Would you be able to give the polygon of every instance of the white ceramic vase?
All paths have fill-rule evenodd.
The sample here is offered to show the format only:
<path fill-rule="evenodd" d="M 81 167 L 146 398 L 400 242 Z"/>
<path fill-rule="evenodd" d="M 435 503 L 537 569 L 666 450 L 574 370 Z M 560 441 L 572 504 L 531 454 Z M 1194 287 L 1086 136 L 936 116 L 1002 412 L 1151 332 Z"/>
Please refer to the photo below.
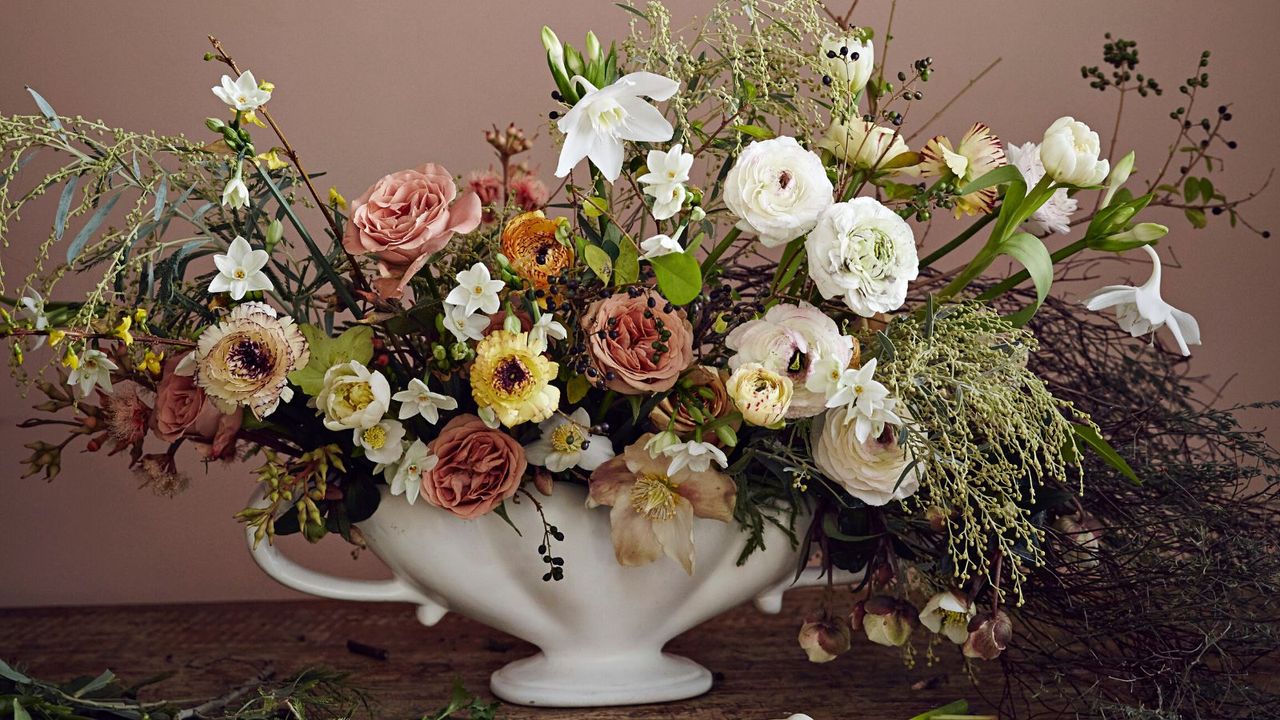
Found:
<path fill-rule="evenodd" d="M 542 536 L 542 522 L 529 499 L 507 503 L 510 518 L 523 536 L 494 514 L 466 521 L 421 500 L 413 506 L 384 490 L 377 513 L 358 525 L 370 549 L 392 569 L 395 578 L 384 581 L 347 580 L 309 570 L 287 559 L 276 546 L 263 542 L 252 553 L 265 573 L 287 586 L 323 598 L 416 603 L 418 620 L 431 627 L 449 610 L 526 640 L 542 652 L 506 665 L 490 677 L 493 694 L 511 703 L 534 706 L 585 707 L 674 701 L 699 695 L 711 689 L 712 673 L 693 661 L 661 651 L 677 635 L 750 599 L 765 613 L 778 613 L 784 589 L 826 581 L 813 572 L 792 584 L 799 554 L 782 532 L 770 526 L 766 532 L 766 549 L 752 554 L 743 566 L 735 564 L 747 537 L 735 524 L 702 519 L 694 520 L 695 571 L 691 577 L 674 561 L 666 558 L 639 568 L 618 565 L 610 538 L 609 508 L 586 509 L 584 487 L 561 483 L 550 498 L 539 498 L 548 521 L 562 531 L 565 541 L 555 543 L 553 553 L 565 559 L 563 581 L 543 582 L 547 567 L 536 552 Z M 808 518 L 801 518 L 798 530 L 803 531 Z M 791 637 L 771 641 L 795 642 Z"/>

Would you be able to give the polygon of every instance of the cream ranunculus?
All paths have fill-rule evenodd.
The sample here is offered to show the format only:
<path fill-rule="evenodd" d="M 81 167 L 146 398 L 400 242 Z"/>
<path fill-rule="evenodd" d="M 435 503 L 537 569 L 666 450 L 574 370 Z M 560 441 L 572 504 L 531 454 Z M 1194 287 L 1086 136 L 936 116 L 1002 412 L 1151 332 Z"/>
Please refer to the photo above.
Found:
<path fill-rule="evenodd" d="M 898 444 L 895 429 L 887 427 L 879 436 L 868 437 L 865 442 L 858 442 L 854 424 L 847 415 L 853 410 L 846 406 L 832 409 L 814 423 L 811 438 L 815 464 L 830 479 L 837 482 L 855 497 L 869 505 L 882 506 L 893 500 L 902 500 L 915 493 L 919 484 L 916 468 L 908 468 L 908 454 Z"/>
<path fill-rule="evenodd" d="M 367 429 L 379 423 L 388 410 L 391 399 L 391 391 L 387 379 L 379 371 L 371 371 L 359 362 L 353 361 L 336 365 L 326 370 L 322 388 L 316 398 L 316 405 L 324 416 L 324 426 L 330 430 Z"/>
<path fill-rule="evenodd" d="M 898 309 L 905 301 L 908 283 L 918 276 L 918 261 L 913 233 L 910 226 L 894 212 L 871 197 L 860 197 L 847 202 L 834 204 L 824 212 L 806 242 L 810 276 L 824 298 L 841 298 L 856 313 L 865 317 Z"/>
<path fill-rule="evenodd" d="M 853 36 L 840 37 L 828 35 L 821 44 L 819 63 L 821 69 L 825 75 L 831 78 L 832 82 L 847 85 L 851 93 L 857 93 L 865 87 L 874 69 L 874 46 L 870 40 L 863 42 Z"/>
<path fill-rule="evenodd" d="M 833 201 L 833 187 L 819 156 L 801 146 L 794 138 L 784 136 L 752 143 L 745 148 L 726 177 L 724 195 L 725 204 L 741 221 L 738 226 L 743 230 L 754 233 L 766 247 L 776 247 L 805 234 L 813 228 L 819 216 Z"/>
<path fill-rule="evenodd" d="M 860 168 L 881 168 L 898 156 L 911 151 L 899 132 L 895 129 L 881 126 L 859 119 L 854 119 L 847 123 L 833 122 L 826 135 L 819 143 L 819 147 L 828 150 L 838 159 Z"/>
<path fill-rule="evenodd" d="M 741 413 L 746 423 L 766 427 L 780 427 L 791 404 L 793 393 L 793 383 L 791 379 L 772 370 L 759 363 L 747 363 L 737 368 L 730 377 L 726 387 L 730 397 Z"/>
<path fill-rule="evenodd" d="M 1106 179 L 1110 171 L 1109 160 L 1100 159 L 1101 145 L 1098 134 L 1082 123 L 1067 115 L 1053 123 L 1046 131 L 1040 150 L 1040 157 L 1046 173 L 1057 182 L 1077 186 L 1097 186 Z"/>
<path fill-rule="evenodd" d="M 199 338 L 195 352 L 189 356 L 194 360 L 197 383 L 223 412 L 231 413 L 241 406 L 248 407 L 259 420 L 273 413 L 280 401 L 289 402 L 294 392 L 288 385 L 287 374 L 306 365 L 310 357 L 307 341 L 291 318 L 280 316 L 271 306 L 258 302 L 247 302 L 237 306 L 225 320 L 204 330 Z"/>

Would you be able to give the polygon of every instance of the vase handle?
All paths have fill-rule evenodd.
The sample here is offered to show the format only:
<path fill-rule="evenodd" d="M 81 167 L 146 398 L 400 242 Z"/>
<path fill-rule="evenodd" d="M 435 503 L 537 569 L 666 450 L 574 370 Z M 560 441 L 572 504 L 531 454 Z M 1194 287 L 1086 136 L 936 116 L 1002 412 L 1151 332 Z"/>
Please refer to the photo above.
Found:
<path fill-rule="evenodd" d="M 819 567 L 805 568 L 799 578 L 785 580 L 755 596 L 754 603 L 757 609 L 765 614 L 776 614 L 781 611 L 783 594 L 788 590 L 826 585 L 830 583 L 834 585 L 846 585 L 861 582 L 864 573 L 833 569 L 830 578 L 825 570 Z"/>
<path fill-rule="evenodd" d="M 418 605 L 417 618 L 425 625 L 435 625 L 447 612 L 448 608 L 441 600 L 431 597 L 396 577 L 389 580 L 357 580 L 335 576 L 309 569 L 289 559 L 272 542 L 260 542 L 255 546 L 255 530 L 251 527 L 246 529 L 246 539 L 254 561 L 269 576 L 285 586 L 314 596 L 331 599 L 370 602 L 406 602 Z M 250 498 L 250 507 L 257 505 L 263 500 L 262 488 L 258 488 Z"/>

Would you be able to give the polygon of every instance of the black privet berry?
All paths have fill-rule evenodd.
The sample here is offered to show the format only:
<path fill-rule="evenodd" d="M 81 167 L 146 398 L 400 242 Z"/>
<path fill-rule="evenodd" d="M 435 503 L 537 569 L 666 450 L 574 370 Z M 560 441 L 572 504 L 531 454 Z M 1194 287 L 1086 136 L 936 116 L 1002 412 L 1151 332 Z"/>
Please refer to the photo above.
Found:
<path fill-rule="evenodd" d="M 559 117 L 559 113 L 556 111 L 550 111 L 549 114 L 549 118 L 553 120 L 557 119 Z"/>
<path fill-rule="evenodd" d="M 1228 141 L 1227 144 L 1228 148 L 1233 149 L 1237 149 L 1239 143 L 1233 140 L 1234 141 Z"/>
<path fill-rule="evenodd" d="M 825 85 L 831 85 L 832 81 L 831 77 L 825 74 L 822 78 L 822 83 Z"/>
<path fill-rule="evenodd" d="M 833 59 L 837 57 L 837 53 L 833 50 L 828 50 L 830 51 L 827 51 L 826 55 L 829 59 Z"/>
<path fill-rule="evenodd" d="M 860 53 L 856 52 L 852 52 L 850 55 L 851 60 L 856 61 L 860 60 Z"/>

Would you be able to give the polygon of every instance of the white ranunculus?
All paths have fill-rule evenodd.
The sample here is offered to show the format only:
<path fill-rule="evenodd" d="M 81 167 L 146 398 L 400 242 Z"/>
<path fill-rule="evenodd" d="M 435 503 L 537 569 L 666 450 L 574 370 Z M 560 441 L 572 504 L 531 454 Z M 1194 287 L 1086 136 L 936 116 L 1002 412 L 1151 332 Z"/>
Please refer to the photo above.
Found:
<path fill-rule="evenodd" d="M 1056 232 L 1064 235 L 1070 232 L 1070 219 L 1078 208 L 1077 200 L 1069 196 L 1067 188 L 1059 188 L 1051 196 L 1024 224 L 1034 232 L 1041 233 Z M 1045 169 L 1041 160 L 1039 145 L 1029 142 L 1020 146 L 1010 145 L 1005 151 L 1011 163 L 1017 167 L 1024 180 L 1029 187 L 1038 183 L 1045 174 Z"/>
<path fill-rule="evenodd" d="M 359 429 L 371 428 L 382 420 L 390 405 L 391 391 L 387 379 L 379 371 L 371 371 L 358 361 L 353 360 L 330 367 L 325 373 L 322 388 L 316 397 L 316 406 L 324 416 L 323 424 L 330 430 Z"/>
<path fill-rule="evenodd" d="M 611 85 L 598 89 L 581 76 L 574 76 L 571 81 L 584 90 L 581 99 L 558 121 L 557 126 L 565 137 L 556 172 L 557 177 L 566 177 L 574 166 L 584 158 L 589 158 L 609 182 L 615 181 L 621 172 L 625 141 L 648 142 L 664 142 L 670 140 L 675 130 L 657 109 L 644 100 L 643 95 L 659 101 L 672 97 L 680 87 L 677 81 L 653 73 L 637 72 L 623 76 Z"/>
<path fill-rule="evenodd" d="M 801 146 L 794 138 L 785 136 L 754 142 L 743 150 L 725 180 L 724 199 L 727 206 L 740 220 L 739 228 L 756 234 L 765 247 L 776 247 L 805 234 L 813 228 L 819 216 L 833 201 L 833 187 L 819 156 Z"/>
<path fill-rule="evenodd" d="M 748 424 L 765 427 L 781 427 L 792 402 L 794 385 L 790 377 L 770 369 L 759 363 L 752 362 L 741 365 L 734 371 L 726 383 L 727 393 Z"/>
<path fill-rule="evenodd" d="M 902 218 L 873 198 L 859 197 L 847 202 L 834 204 L 824 212 L 807 238 L 806 245 L 810 275 L 822 296 L 829 299 L 840 298 L 856 313 L 865 317 L 898 309 L 905 301 L 908 283 L 918 276 L 918 261 L 912 228 Z"/>
<path fill-rule="evenodd" d="M 897 433 L 886 432 L 860 443 L 856 436 L 856 423 L 850 421 L 849 415 L 854 410 L 848 406 L 830 409 L 814 423 L 811 438 L 815 465 L 829 478 L 844 487 L 850 494 L 869 505 L 882 506 L 893 500 L 901 500 L 914 494 L 918 488 L 919 482 L 915 468 L 909 468 L 907 454 L 897 443 Z"/>
<path fill-rule="evenodd" d="M 1182 356 L 1190 355 L 1189 345 L 1201 345 L 1199 325 L 1192 315 L 1176 308 L 1164 301 L 1161 295 L 1161 261 L 1156 251 L 1145 244 L 1142 248 L 1153 261 L 1153 271 L 1148 280 L 1140 287 L 1117 285 L 1103 287 L 1086 297 L 1084 301 L 1087 308 L 1093 312 L 1113 307 L 1120 327 L 1135 337 L 1151 333 L 1163 326 L 1168 327 L 1174 337 Z"/>
<path fill-rule="evenodd" d="M 882 167 L 898 156 L 911 151 L 898 131 L 859 119 L 854 119 L 847 123 L 833 122 L 826 135 L 819 143 L 819 147 L 828 150 L 837 158 L 856 167 L 865 168 L 875 168 Z"/>
<path fill-rule="evenodd" d="M 840 83 L 848 86 L 850 91 L 856 93 L 865 87 L 874 69 L 874 44 L 869 40 L 864 43 L 852 36 L 840 37 L 828 35 L 822 42 L 820 50 L 819 64 L 824 74 L 831 78 L 833 84 Z"/>
<path fill-rule="evenodd" d="M 825 410 L 827 396 L 832 392 L 840 375 L 852 360 L 854 341 L 852 337 L 842 334 L 834 321 L 817 308 L 807 303 L 785 304 L 772 306 L 762 318 L 752 320 L 735 327 L 725 338 L 725 347 L 736 352 L 728 361 L 731 371 L 755 363 L 789 377 L 793 384 L 792 398 L 785 415 L 789 418 L 811 417 Z"/>
<path fill-rule="evenodd" d="M 1109 160 L 1101 159 L 1101 145 L 1098 134 L 1082 123 L 1067 115 L 1059 119 L 1046 130 L 1039 154 L 1046 173 L 1057 182 L 1081 187 L 1100 185 L 1110 172 Z"/>

